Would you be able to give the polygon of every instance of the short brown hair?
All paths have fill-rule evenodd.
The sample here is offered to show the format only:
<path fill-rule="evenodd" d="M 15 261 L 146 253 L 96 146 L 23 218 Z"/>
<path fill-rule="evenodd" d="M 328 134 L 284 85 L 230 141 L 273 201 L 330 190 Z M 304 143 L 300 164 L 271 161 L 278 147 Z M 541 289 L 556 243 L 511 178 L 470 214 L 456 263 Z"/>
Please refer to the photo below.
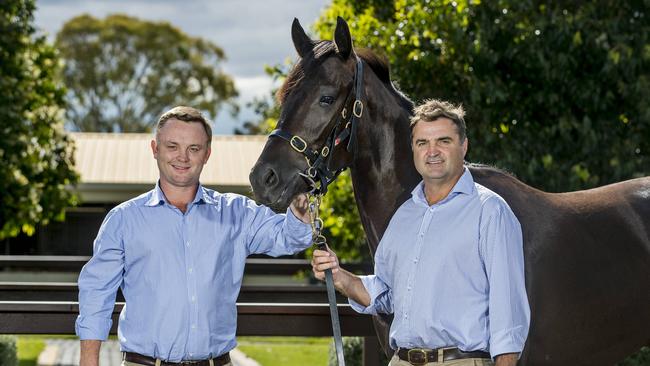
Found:
<path fill-rule="evenodd" d="M 190 123 L 194 122 L 199 123 L 202 125 L 208 137 L 207 145 L 211 145 L 212 135 L 212 130 L 210 124 L 200 111 L 194 108 L 186 106 L 177 106 L 162 114 L 157 123 L 155 131 L 157 137 L 161 128 L 163 128 L 167 121 L 171 119 L 174 119 Z"/>
<path fill-rule="evenodd" d="M 410 120 L 411 136 L 414 127 L 419 121 L 432 122 L 440 118 L 448 118 L 456 125 L 458 134 L 462 143 L 466 137 L 466 125 L 464 120 L 465 112 L 461 104 L 455 105 L 446 101 L 435 99 L 429 99 L 414 109 L 414 114 Z"/>

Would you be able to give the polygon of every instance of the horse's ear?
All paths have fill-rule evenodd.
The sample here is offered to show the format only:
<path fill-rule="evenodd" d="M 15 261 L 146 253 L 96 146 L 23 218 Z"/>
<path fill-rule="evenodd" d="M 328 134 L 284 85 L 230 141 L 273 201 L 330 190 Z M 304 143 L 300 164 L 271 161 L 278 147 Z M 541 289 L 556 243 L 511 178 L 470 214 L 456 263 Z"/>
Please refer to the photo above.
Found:
<path fill-rule="evenodd" d="M 352 41 L 349 28 L 346 22 L 341 17 L 337 17 L 337 23 L 334 34 L 334 42 L 336 46 L 338 52 L 345 60 L 349 57 L 352 51 Z"/>
<path fill-rule="evenodd" d="M 296 17 L 292 24 L 292 39 L 296 50 L 298 54 L 303 59 L 305 55 L 313 50 L 313 42 L 306 33 Z"/>

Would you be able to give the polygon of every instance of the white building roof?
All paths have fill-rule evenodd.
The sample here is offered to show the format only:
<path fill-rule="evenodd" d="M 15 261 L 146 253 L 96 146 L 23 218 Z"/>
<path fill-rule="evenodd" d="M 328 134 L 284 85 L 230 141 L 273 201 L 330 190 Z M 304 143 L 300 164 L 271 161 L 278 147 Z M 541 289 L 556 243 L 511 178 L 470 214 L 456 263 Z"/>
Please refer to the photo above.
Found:
<path fill-rule="evenodd" d="M 83 202 L 120 202 L 152 188 L 158 178 L 158 169 L 150 148 L 151 134 L 141 133 L 69 133 L 76 144 L 75 159 L 75 166 L 81 177 L 77 190 L 80 194 Z M 235 192 L 247 194 L 250 190 L 249 173 L 260 154 L 266 141 L 266 136 L 231 135 L 213 136 L 212 145 L 212 153 L 202 173 L 201 184 L 224 192 Z"/>

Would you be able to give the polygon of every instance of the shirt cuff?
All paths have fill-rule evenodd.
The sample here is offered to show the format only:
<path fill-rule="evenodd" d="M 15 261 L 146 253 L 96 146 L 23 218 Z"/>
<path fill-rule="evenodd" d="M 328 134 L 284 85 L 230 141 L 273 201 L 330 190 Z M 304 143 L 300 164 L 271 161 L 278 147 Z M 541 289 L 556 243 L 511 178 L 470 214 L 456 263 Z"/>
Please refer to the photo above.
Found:
<path fill-rule="evenodd" d="M 295 233 L 296 238 L 300 239 L 301 242 L 307 242 L 311 245 L 312 233 L 312 229 L 310 224 L 305 223 L 295 216 L 295 215 L 289 206 L 286 213 L 287 220 L 286 221 L 287 227 L 291 233 Z"/>
<path fill-rule="evenodd" d="M 101 317 L 93 316 L 84 316 L 78 315 L 75 325 L 75 331 L 80 340 L 99 340 L 103 341 L 107 340 L 112 324 L 112 320 Z"/>
<path fill-rule="evenodd" d="M 371 299 L 371 304 L 367 307 L 365 307 L 357 302 L 350 298 L 348 298 L 348 302 L 351 306 L 352 309 L 358 313 L 364 314 L 375 315 L 376 315 L 376 312 L 373 312 L 374 308 L 372 300 Z"/>
<path fill-rule="evenodd" d="M 522 325 L 517 327 L 511 328 L 498 331 L 491 334 L 490 345 L 489 347 L 491 356 L 493 359 L 498 355 L 510 353 L 518 353 L 520 356 L 525 344 L 525 336 L 522 336 L 521 332 L 525 329 Z"/>
<path fill-rule="evenodd" d="M 368 293 L 370 297 L 370 304 L 366 307 L 358 303 L 351 299 L 348 300 L 350 305 L 355 311 L 359 313 L 364 314 L 376 315 L 380 307 L 377 300 L 379 297 L 388 291 L 388 286 L 375 275 L 368 275 L 366 276 L 359 276 L 362 283 Z"/>

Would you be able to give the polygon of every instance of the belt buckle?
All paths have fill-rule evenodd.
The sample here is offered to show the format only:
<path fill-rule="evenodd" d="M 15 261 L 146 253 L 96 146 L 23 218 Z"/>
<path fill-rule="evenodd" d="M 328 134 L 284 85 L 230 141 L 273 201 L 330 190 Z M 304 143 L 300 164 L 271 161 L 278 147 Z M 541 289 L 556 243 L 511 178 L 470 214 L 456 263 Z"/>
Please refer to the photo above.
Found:
<path fill-rule="evenodd" d="M 427 362 L 427 351 L 423 349 L 409 349 L 407 355 L 407 361 L 413 365 L 425 365 Z"/>

